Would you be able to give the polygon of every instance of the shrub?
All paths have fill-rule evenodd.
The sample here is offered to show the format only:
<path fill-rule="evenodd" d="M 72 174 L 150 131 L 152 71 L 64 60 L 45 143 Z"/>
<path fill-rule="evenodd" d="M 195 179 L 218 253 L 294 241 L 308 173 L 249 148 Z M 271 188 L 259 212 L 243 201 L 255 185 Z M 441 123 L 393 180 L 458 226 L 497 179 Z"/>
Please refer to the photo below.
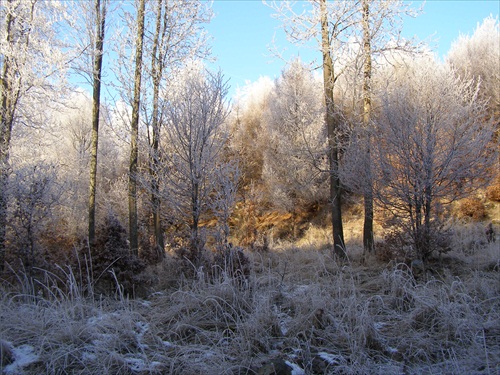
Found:
<path fill-rule="evenodd" d="M 214 257 L 212 269 L 215 276 L 225 275 L 236 281 L 240 285 L 245 285 L 250 275 L 251 267 L 250 260 L 240 247 L 233 247 L 231 243 L 230 243 L 218 250 Z"/>
<path fill-rule="evenodd" d="M 398 262 L 404 262 L 406 258 L 410 256 L 411 250 L 409 238 L 408 240 L 399 229 L 392 227 L 387 231 L 384 235 L 383 241 L 377 244 L 376 251 L 376 256 L 380 261 L 387 262 L 394 260 Z"/>
<path fill-rule="evenodd" d="M 500 202 L 500 176 L 498 176 L 491 185 L 487 188 L 486 192 L 486 196 L 489 200 L 493 201 Z"/>
<path fill-rule="evenodd" d="M 436 221 L 432 224 L 429 232 L 423 232 L 421 238 L 414 238 L 405 228 L 401 223 L 397 222 L 393 225 L 389 226 L 382 242 L 377 245 L 376 257 L 380 260 L 385 262 L 393 260 L 397 262 L 409 262 L 415 259 L 419 259 L 426 261 L 434 252 L 445 253 L 451 250 L 450 244 L 452 232 L 448 229 L 445 229 L 443 225 Z"/>
<path fill-rule="evenodd" d="M 483 203 L 480 199 L 476 198 L 466 198 L 461 200 L 458 212 L 458 218 L 470 218 L 475 221 L 479 221 L 487 217 L 485 205 Z"/>
<path fill-rule="evenodd" d="M 112 292 L 118 282 L 125 293 L 133 293 L 134 287 L 140 284 L 140 273 L 144 270 L 145 266 L 143 262 L 138 258 L 130 254 L 127 242 L 126 231 L 118 219 L 113 213 L 109 213 L 106 218 L 104 224 L 97 234 L 97 241 L 95 245 L 91 250 L 92 277 L 96 286 L 103 288 L 105 292 Z"/>

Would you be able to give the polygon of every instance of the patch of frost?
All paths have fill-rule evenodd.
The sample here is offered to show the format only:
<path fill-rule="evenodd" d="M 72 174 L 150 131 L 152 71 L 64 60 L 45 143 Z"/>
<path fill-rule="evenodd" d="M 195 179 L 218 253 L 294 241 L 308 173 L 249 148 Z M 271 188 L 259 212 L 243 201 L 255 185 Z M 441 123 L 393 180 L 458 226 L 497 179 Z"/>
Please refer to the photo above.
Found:
<path fill-rule="evenodd" d="M 393 354 L 398 353 L 398 349 L 396 348 L 391 347 L 389 346 L 387 350 L 388 350 L 389 353 Z"/>
<path fill-rule="evenodd" d="M 14 362 L 6 366 L 3 370 L 3 374 L 21 374 L 23 373 L 22 369 L 27 366 L 37 361 L 39 357 L 38 355 L 34 353 L 34 348 L 29 345 L 22 345 L 16 348 L 12 348 L 13 358 L 14 356 Z"/>
<path fill-rule="evenodd" d="M 292 321 L 292 319 L 288 314 L 284 313 L 279 313 L 278 315 L 280 331 L 283 336 L 286 336 L 289 330 L 288 328 L 288 324 Z"/>
<path fill-rule="evenodd" d="M 325 352 L 318 352 L 318 354 L 320 357 L 321 358 L 327 362 L 332 365 L 337 365 L 341 363 L 343 359 L 343 358 L 341 355 L 337 355 Z"/>
<path fill-rule="evenodd" d="M 125 360 L 128 365 L 130 370 L 141 373 L 144 372 L 151 372 L 155 371 L 156 368 L 162 365 L 161 362 L 153 361 L 148 363 L 148 361 L 140 358 L 136 358 L 130 357 L 129 358 L 125 358 Z"/>
<path fill-rule="evenodd" d="M 304 284 L 300 284 L 289 288 L 288 289 L 287 291 L 283 291 L 283 295 L 288 298 L 294 298 L 307 293 L 310 288 L 310 285 Z"/>
<path fill-rule="evenodd" d="M 289 361 L 285 361 L 285 362 L 288 366 L 292 368 L 291 373 L 291 375 L 305 375 L 305 372 L 301 367 L 296 364 Z"/>
<path fill-rule="evenodd" d="M 97 356 L 93 353 L 88 351 L 83 351 L 81 355 L 81 358 L 83 362 L 92 362 L 97 360 Z"/>
<path fill-rule="evenodd" d="M 142 349 L 143 350 L 148 349 L 148 345 L 143 343 L 142 341 L 145 334 L 149 329 L 149 325 L 148 323 L 140 322 L 136 322 L 136 327 L 138 332 L 136 332 L 138 347 Z"/>
<path fill-rule="evenodd" d="M 146 364 L 144 360 L 137 358 L 126 358 L 125 360 L 132 371 L 139 372 L 147 371 L 148 370 L 148 366 Z"/>
<path fill-rule="evenodd" d="M 171 348 L 175 347 L 175 345 L 168 341 L 162 341 L 162 344 L 167 348 Z"/>

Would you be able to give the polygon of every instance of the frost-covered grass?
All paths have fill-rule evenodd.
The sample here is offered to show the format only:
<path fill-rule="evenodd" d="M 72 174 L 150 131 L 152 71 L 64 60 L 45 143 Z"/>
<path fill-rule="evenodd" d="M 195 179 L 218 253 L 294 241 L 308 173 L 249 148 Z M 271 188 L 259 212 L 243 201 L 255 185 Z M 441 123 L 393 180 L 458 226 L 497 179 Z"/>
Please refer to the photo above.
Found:
<path fill-rule="evenodd" d="M 4 374 L 242 374 L 267 373 L 271 367 L 287 366 L 290 374 L 498 374 L 500 370 L 500 272 L 494 265 L 500 258 L 497 243 L 445 256 L 438 262 L 429 265 L 428 272 L 416 279 L 406 265 L 384 265 L 373 262 L 363 266 L 354 259 L 344 264 L 335 263 L 328 250 L 285 247 L 263 254 L 251 253 L 253 272 L 245 283 L 222 276 L 214 281 L 201 277 L 194 280 L 182 280 L 143 299 L 129 300 L 119 293 L 113 297 L 100 297 L 81 289 L 70 271 L 63 286 L 47 277 L 38 284 L 20 280 L 20 284 L 3 288 L 0 303 L 0 339 L 11 351 L 12 362 L 0 365 Z M 162 269 L 165 274 L 176 274 L 175 263 L 170 260 Z"/>

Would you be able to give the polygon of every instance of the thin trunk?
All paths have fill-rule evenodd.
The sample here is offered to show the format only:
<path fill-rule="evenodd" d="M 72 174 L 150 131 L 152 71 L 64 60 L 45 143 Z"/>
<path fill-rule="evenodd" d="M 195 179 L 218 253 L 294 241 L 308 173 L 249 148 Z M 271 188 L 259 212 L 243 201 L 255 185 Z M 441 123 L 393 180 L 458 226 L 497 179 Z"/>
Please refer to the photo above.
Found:
<path fill-rule="evenodd" d="M 93 97 L 91 155 L 90 162 L 89 202 L 88 215 L 88 234 L 89 245 L 92 249 L 95 244 L 95 213 L 97 169 L 98 137 L 99 130 L 100 108 L 101 77 L 102 69 L 103 52 L 105 32 L 106 4 L 107 0 L 103 0 L 102 5 L 100 0 L 95 0 L 96 28 L 94 52 L 95 52 L 93 67 Z"/>
<path fill-rule="evenodd" d="M 137 183 L 138 161 L 138 131 L 141 87 L 142 71 L 142 62 L 143 48 L 144 30 L 145 8 L 145 0 L 140 0 L 138 12 L 137 27 L 136 51 L 135 60 L 134 87 L 134 94 L 132 110 L 131 133 L 131 145 L 129 171 L 129 182 L 128 186 L 129 202 L 129 250 L 132 255 L 138 256 L 138 220 L 137 197 Z"/>
<path fill-rule="evenodd" d="M 163 58 L 161 49 L 158 53 L 158 45 L 160 36 L 162 20 L 162 12 L 163 0 L 158 0 L 156 27 L 153 43 L 152 58 L 153 101 L 152 126 L 152 135 L 150 161 L 151 195 L 151 201 L 153 213 L 154 246 L 160 259 L 164 257 L 164 249 L 163 232 L 161 224 L 161 218 L 160 214 L 161 204 L 161 200 L 159 194 L 159 183 L 158 179 L 159 163 L 159 139 L 160 133 L 159 128 L 160 124 L 159 117 L 159 100 L 160 84 L 163 71 L 162 60 Z"/>
<path fill-rule="evenodd" d="M 363 238 L 364 254 L 374 252 L 373 218 L 373 185 L 371 165 L 371 131 L 370 127 L 371 107 L 371 78 L 372 72 L 371 49 L 371 37 L 369 21 L 370 15 L 369 0 L 363 0 L 362 6 L 363 8 L 363 27 L 364 61 L 363 94 L 363 122 L 365 139 L 366 175 L 366 188 L 364 192 L 364 215 Z"/>
<path fill-rule="evenodd" d="M 328 154 L 330 179 L 330 199 L 332 207 L 332 225 L 334 244 L 334 252 L 338 257 L 342 258 L 346 257 L 343 233 L 341 205 L 341 189 L 339 175 L 338 171 L 339 167 L 339 159 L 338 136 L 339 125 L 338 120 L 335 116 L 334 89 L 335 78 L 331 53 L 331 43 L 329 34 L 328 19 L 326 0 L 320 0 L 321 20 L 322 45 L 323 63 L 324 92 L 326 107 L 326 118 L 328 142 Z"/>
<path fill-rule="evenodd" d="M 14 108 L 12 108 L 14 101 L 13 87 L 11 85 L 10 58 L 6 55 L 3 60 L 2 73 L 2 90 L 0 94 L 1 98 L 0 123 L 0 273 L 4 271 L 4 266 L 6 250 L 6 236 L 7 214 L 7 188 L 9 172 L 9 155 L 12 130 L 14 119 Z M 9 46 L 12 42 L 12 24 L 14 20 L 11 13 L 7 11 L 6 20 L 6 42 Z"/>
<path fill-rule="evenodd" d="M 191 240 L 191 246 L 193 253 L 194 257 L 191 258 L 196 260 L 196 266 L 199 266 L 199 262 L 201 255 L 202 248 L 201 247 L 201 242 L 199 234 L 199 228 L 200 206 L 199 191 L 200 187 L 198 182 L 194 181 L 192 183 L 191 206 L 192 213 Z"/>

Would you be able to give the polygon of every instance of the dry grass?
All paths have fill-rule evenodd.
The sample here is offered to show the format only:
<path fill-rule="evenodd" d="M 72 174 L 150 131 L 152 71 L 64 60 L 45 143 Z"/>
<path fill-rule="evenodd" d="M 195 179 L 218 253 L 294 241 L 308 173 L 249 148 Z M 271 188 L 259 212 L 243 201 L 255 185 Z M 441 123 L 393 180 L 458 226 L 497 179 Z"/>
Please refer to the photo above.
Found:
<path fill-rule="evenodd" d="M 69 271 L 63 287 L 49 276 L 37 284 L 21 278 L 18 285 L 4 288 L 0 302 L 0 338 L 19 358 L 12 364 L 3 363 L 0 367 L 5 374 L 254 374 L 279 361 L 293 367 L 295 374 L 422 374 L 445 373 L 498 374 L 500 370 L 500 315 L 499 250 L 496 244 L 479 243 L 483 227 L 476 222 L 456 230 L 454 250 L 439 261 L 429 264 L 425 274 L 415 277 L 405 264 L 380 264 L 360 265 L 355 250 L 348 263 L 338 264 L 331 256 L 327 233 L 311 227 L 299 246 L 278 242 L 269 253 L 249 253 L 254 269 L 244 284 L 222 274 L 216 279 L 208 280 L 201 272 L 195 280 L 183 280 L 178 274 L 176 262 L 169 260 L 155 270 L 163 286 L 145 300 L 127 300 L 118 290 L 115 298 L 101 297 L 84 292 Z M 358 246 L 354 235 L 348 240 L 356 250 Z"/>

